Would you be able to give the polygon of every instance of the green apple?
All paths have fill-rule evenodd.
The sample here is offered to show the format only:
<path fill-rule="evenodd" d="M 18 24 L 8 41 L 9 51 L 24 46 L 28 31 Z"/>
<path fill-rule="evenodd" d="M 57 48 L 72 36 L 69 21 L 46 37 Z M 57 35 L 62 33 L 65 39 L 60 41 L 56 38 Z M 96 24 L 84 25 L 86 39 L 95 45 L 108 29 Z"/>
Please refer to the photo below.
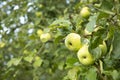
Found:
<path fill-rule="evenodd" d="M 4 42 L 0 42 L 0 48 L 3 48 L 6 44 Z"/>
<path fill-rule="evenodd" d="M 75 33 L 71 33 L 67 35 L 65 39 L 65 46 L 70 50 L 74 50 L 74 51 L 78 50 L 82 47 L 81 38 L 79 34 Z"/>
<path fill-rule="evenodd" d="M 48 41 L 52 38 L 51 37 L 50 33 L 43 33 L 42 35 L 41 33 L 40 39 L 43 43 Z"/>
<path fill-rule="evenodd" d="M 89 51 L 88 49 L 88 45 L 83 45 L 81 49 L 78 51 L 77 56 L 81 64 L 82 63 L 84 65 L 90 65 L 94 63 L 94 59 L 92 55 Z"/>
<path fill-rule="evenodd" d="M 104 40 L 103 43 L 98 46 L 100 47 L 102 51 L 102 55 L 105 55 L 107 52 L 107 46 Z"/>
<path fill-rule="evenodd" d="M 23 54 L 28 55 L 30 52 L 29 51 L 25 49 L 23 52 Z"/>
<path fill-rule="evenodd" d="M 43 35 L 43 30 L 39 29 L 37 31 L 37 35 L 40 36 L 41 36 L 42 33 Z"/>
<path fill-rule="evenodd" d="M 37 17 L 41 17 L 42 16 L 42 12 L 35 12 L 35 14 Z"/>
<path fill-rule="evenodd" d="M 84 18 L 88 18 L 90 16 L 90 12 L 88 7 L 83 7 L 80 12 L 80 15 Z"/>
<path fill-rule="evenodd" d="M 36 55 L 35 60 L 40 60 L 40 58 L 41 57 L 37 56 Z"/>

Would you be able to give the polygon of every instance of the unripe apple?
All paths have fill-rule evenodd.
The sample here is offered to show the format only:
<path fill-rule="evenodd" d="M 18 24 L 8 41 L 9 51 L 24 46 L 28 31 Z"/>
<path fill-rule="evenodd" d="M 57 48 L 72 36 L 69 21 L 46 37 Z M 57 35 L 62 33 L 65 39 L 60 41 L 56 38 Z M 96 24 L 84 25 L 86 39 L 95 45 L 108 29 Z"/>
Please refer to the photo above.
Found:
<path fill-rule="evenodd" d="M 42 12 L 35 12 L 35 14 L 37 17 L 41 17 L 42 16 Z"/>
<path fill-rule="evenodd" d="M 28 55 L 30 52 L 29 51 L 25 49 L 23 52 L 23 54 Z"/>
<path fill-rule="evenodd" d="M 40 58 L 41 57 L 37 56 L 36 55 L 35 60 L 40 60 Z"/>
<path fill-rule="evenodd" d="M 81 38 L 79 34 L 75 33 L 71 33 L 67 35 L 65 39 L 65 46 L 70 50 L 78 50 L 82 47 Z"/>
<path fill-rule="evenodd" d="M 40 39 L 42 42 L 46 42 L 50 40 L 51 38 L 51 37 L 50 33 L 43 33 L 45 34 L 41 34 Z"/>
<path fill-rule="evenodd" d="M 84 18 L 88 18 L 90 16 L 90 12 L 88 7 L 83 7 L 81 11 L 80 10 L 80 15 Z"/>
<path fill-rule="evenodd" d="M 5 44 L 4 42 L 0 42 L 0 48 L 2 48 L 6 45 Z"/>
<path fill-rule="evenodd" d="M 42 8 L 43 6 L 43 4 L 41 4 L 40 3 L 39 8 Z"/>
<path fill-rule="evenodd" d="M 40 29 L 37 30 L 37 35 L 40 36 L 41 36 L 42 33 L 43 35 L 43 31 Z"/>
<path fill-rule="evenodd" d="M 98 46 L 100 47 L 102 51 L 102 55 L 105 55 L 107 52 L 107 46 L 104 40 L 103 43 Z"/>
<path fill-rule="evenodd" d="M 81 64 L 82 63 L 84 65 L 90 65 L 94 63 L 94 59 L 92 55 L 89 51 L 88 49 L 88 45 L 85 45 L 78 51 L 77 56 Z"/>

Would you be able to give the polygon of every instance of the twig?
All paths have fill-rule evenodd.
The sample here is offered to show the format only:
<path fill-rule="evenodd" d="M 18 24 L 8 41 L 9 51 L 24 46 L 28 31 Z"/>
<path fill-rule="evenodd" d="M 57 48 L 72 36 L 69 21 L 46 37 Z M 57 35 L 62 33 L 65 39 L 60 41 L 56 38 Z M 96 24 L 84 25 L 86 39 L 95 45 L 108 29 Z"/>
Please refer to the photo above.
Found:
<path fill-rule="evenodd" d="M 43 43 L 41 47 L 38 51 L 36 55 L 40 54 L 40 52 L 42 52 L 44 48 L 45 44 Z"/>
<path fill-rule="evenodd" d="M 73 30 L 76 30 L 76 27 L 74 22 L 72 21 L 73 17 L 72 18 L 71 14 L 69 14 L 69 18 L 71 23 L 73 27 Z"/>
<path fill-rule="evenodd" d="M 96 69 L 97 67 L 97 72 L 102 80 L 106 80 L 106 79 L 102 74 L 100 68 L 100 66 L 96 64 L 95 65 Z"/>

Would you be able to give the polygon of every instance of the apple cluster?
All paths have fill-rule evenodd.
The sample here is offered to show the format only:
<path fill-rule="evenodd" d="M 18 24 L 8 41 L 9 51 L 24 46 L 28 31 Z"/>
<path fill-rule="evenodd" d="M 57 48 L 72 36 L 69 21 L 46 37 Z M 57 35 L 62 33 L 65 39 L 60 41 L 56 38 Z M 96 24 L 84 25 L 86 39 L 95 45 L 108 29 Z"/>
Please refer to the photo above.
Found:
<path fill-rule="evenodd" d="M 89 51 L 89 47 L 90 47 L 88 42 L 91 42 L 87 39 L 89 41 L 86 43 L 82 43 L 82 40 L 80 35 L 76 33 L 71 33 L 67 35 L 65 39 L 65 45 L 68 49 L 73 51 L 77 51 L 77 55 L 78 59 L 79 60 L 81 64 L 86 65 L 90 65 L 94 64 L 95 60 L 96 61 L 93 54 Z M 88 18 L 90 15 L 90 11 L 88 7 L 83 7 L 80 12 L 81 17 L 86 18 Z M 107 52 L 107 47 L 105 41 L 103 41 L 103 43 L 98 46 L 100 50 L 101 48 L 101 56 L 105 55 Z M 85 29 L 84 30 L 84 34 L 86 35 L 90 35 L 93 34 Z M 97 30 L 99 29 L 95 29 L 95 33 Z"/>
<path fill-rule="evenodd" d="M 51 34 L 47 32 L 48 33 L 44 33 L 43 30 L 39 29 L 38 31 L 37 29 L 37 34 L 40 38 L 41 42 L 45 43 L 46 42 L 50 40 L 51 40 Z"/>
<path fill-rule="evenodd" d="M 65 39 L 65 45 L 68 49 L 73 51 L 77 51 L 77 56 L 81 64 L 82 63 L 84 65 L 92 65 L 95 61 L 93 56 L 90 52 L 88 48 L 89 46 L 89 44 L 84 44 L 86 43 L 83 44 L 81 40 L 81 36 L 79 34 L 75 33 L 71 33 L 67 35 Z M 107 51 L 107 47 L 105 42 L 103 41 L 104 42 L 97 47 L 100 47 L 101 50 L 103 55 L 105 55 L 105 54 Z"/>

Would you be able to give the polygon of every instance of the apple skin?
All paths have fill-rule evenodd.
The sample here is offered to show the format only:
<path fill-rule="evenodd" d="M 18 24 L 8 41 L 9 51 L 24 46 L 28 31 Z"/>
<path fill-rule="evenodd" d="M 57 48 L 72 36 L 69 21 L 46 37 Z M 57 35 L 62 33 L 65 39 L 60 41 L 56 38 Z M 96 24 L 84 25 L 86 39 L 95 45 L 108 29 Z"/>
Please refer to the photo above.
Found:
<path fill-rule="evenodd" d="M 51 37 L 50 33 L 43 33 L 42 35 L 41 33 L 40 39 L 43 43 L 48 41 L 52 38 Z"/>
<path fill-rule="evenodd" d="M 90 12 L 88 7 L 83 7 L 81 11 L 80 10 L 80 15 L 84 18 L 88 18 L 90 16 Z"/>
<path fill-rule="evenodd" d="M 39 29 L 37 31 L 37 35 L 40 36 L 41 36 L 42 33 L 43 35 L 43 30 Z"/>
<path fill-rule="evenodd" d="M 81 64 L 82 63 L 84 65 L 88 65 L 86 66 L 91 65 L 94 63 L 94 59 L 92 55 L 88 50 L 88 45 L 83 45 L 83 47 L 77 52 L 77 56 Z"/>
<path fill-rule="evenodd" d="M 79 34 L 75 33 L 71 33 L 67 35 L 65 39 L 65 46 L 70 50 L 74 51 L 79 50 L 82 46 L 81 38 Z"/>
<path fill-rule="evenodd" d="M 100 47 L 102 51 L 102 55 L 105 55 L 107 52 L 107 46 L 104 40 L 103 43 L 98 46 Z"/>

